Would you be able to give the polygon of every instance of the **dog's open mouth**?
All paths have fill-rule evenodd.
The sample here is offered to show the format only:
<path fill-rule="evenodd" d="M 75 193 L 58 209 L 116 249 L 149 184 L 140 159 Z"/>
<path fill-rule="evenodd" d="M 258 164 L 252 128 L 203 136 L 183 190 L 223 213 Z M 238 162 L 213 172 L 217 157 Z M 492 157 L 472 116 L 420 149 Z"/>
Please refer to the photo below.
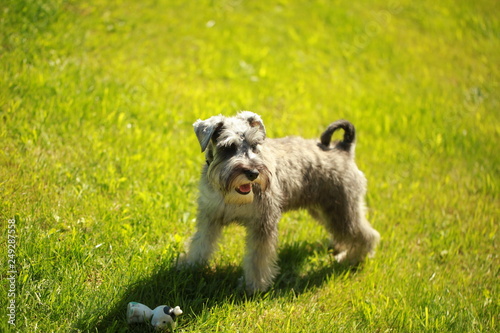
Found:
<path fill-rule="evenodd" d="M 245 184 L 240 186 L 235 190 L 240 194 L 245 195 L 249 194 L 252 190 L 252 186 L 249 182 L 248 184 Z"/>

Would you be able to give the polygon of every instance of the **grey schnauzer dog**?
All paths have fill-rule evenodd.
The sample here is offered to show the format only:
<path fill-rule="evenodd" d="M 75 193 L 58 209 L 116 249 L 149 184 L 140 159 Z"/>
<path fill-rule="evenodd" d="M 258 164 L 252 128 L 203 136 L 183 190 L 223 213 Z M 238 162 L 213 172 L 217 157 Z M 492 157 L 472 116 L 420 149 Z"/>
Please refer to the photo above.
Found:
<path fill-rule="evenodd" d="M 199 120 L 194 123 L 194 129 L 206 159 L 201 178 L 198 203 L 197 230 L 191 239 L 188 252 L 180 258 L 180 265 L 196 265 L 206 263 L 214 251 L 223 227 L 233 222 L 246 226 L 246 255 L 244 261 L 244 281 L 249 292 L 262 291 L 268 289 L 277 273 L 277 224 L 283 212 L 296 209 L 307 209 L 311 215 L 323 224 L 332 237 L 337 261 L 356 265 L 367 256 L 373 254 L 380 237 L 379 233 L 373 229 L 365 217 L 365 205 L 366 179 L 354 162 L 355 130 L 351 123 L 342 119 L 329 125 L 320 138 L 319 142 L 298 137 L 289 137 L 277 139 L 266 138 L 266 131 L 260 116 L 245 110 L 234 117 L 215 116 L 205 120 Z M 344 129 L 343 141 L 331 143 L 332 134 L 339 129 Z"/>

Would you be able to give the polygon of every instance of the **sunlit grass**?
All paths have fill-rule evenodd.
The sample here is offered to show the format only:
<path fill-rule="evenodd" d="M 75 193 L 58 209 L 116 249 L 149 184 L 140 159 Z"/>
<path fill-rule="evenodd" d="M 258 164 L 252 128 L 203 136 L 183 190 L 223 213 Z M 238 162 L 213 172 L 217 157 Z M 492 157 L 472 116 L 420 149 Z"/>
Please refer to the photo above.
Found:
<path fill-rule="evenodd" d="M 328 2 L 215 0 L 189 3 L 184 1 L 95 1 L 90 4 L 76 1 L 15 1 L 0 4 L 0 212 L 3 244 L 7 244 L 7 220 L 16 219 L 16 328 L 12 328 L 2 314 L 0 329 L 25 332 L 126 331 L 125 308 L 128 301 L 138 301 L 153 307 L 163 303 L 182 306 L 178 331 L 350 332 L 355 331 L 442 332 L 497 331 L 500 319 L 498 222 L 499 215 L 499 72 L 500 28 L 497 2 L 401 1 Z M 326 234 L 305 212 L 287 213 L 280 223 L 280 274 L 269 293 L 250 298 L 237 291 L 245 230 L 230 226 L 211 266 L 202 272 L 177 272 L 174 262 L 194 228 L 199 171 L 204 159 L 190 125 L 197 119 L 220 113 L 230 115 L 244 109 L 261 113 L 269 136 L 299 135 L 315 139 L 331 121 L 341 118 L 352 120 L 358 130 L 357 163 L 369 179 L 369 219 L 383 237 L 375 257 L 355 272 L 333 262 Z M 3 267 L 1 309 L 7 308 L 7 267 Z"/>

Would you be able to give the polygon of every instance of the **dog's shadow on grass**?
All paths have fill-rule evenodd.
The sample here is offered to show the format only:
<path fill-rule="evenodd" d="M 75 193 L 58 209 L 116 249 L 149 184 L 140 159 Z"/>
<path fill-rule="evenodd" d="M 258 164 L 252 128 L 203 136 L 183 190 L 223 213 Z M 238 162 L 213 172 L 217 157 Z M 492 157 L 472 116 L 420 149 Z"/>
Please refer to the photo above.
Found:
<path fill-rule="evenodd" d="M 362 265 L 350 266 L 336 262 L 332 251 L 326 246 L 320 243 L 300 242 L 295 242 L 284 246 L 280 249 L 279 256 L 280 273 L 277 277 L 273 287 L 275 296 L 280 297 L 292 290 L 298 295 L 308 290 L 321 286 L 333 276 L 346 276 L 346 273 L 356 272 Z"/>
<path fill-rule="evenodd" d="M 244 291 L 239 280 L 243 273 L 241 266 L 220 266 L 213 268 L 178 270 L 173 262 L 159 269 L 149 277 L 138 281 L 128 287 L 127 295 L 116 301 L 111 310 L 105 314 L 99 316 L 95 316 L 95 320 L 83 322 L 78 325 L 78 329 L 85 331 L 112 332 L 155 332 L 152 328 L 145 325 L 128 325 L 126 319 L 126 310 L 128 302 L 137 301 L 145 304 L 153 308 L 159 305 L 180 306 L 184 312 L 181 318 L 182 326 L 189 325 L 189 321 L 194 320 L 208 309 L 226 303 L 237 304 L 261 297 L 265 294 L 248 295 Z M 295 294 L 299 294 L 316 287 L 321 287 L 331 276 L 341 276 L 357 268 L 342 265 L 335 262 L 331 253 L 326 253 L 326 247 L 318 243 L 298 242 L 289 244 L 285 244 L 280 248 L 279 257 L 280 273 L 270 291 L 265 293 L 266 297 L 279 298 L 289 294 L 292 289 Z M 313 266 L 317 268 L 305 267 L 319 251 L 321 257 L 329 256 L 329 263 Z"/>

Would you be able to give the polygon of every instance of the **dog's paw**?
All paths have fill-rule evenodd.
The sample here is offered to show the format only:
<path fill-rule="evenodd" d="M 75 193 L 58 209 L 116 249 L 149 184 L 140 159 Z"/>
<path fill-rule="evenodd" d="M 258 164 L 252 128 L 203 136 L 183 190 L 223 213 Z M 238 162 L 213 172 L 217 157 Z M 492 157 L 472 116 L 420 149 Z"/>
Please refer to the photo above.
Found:
<path fill-rule="evenodd" d="M 177 270 L 183 270 L 193 266 L 188 260 L 187 258 L 187 254 L 186 253 L 182 253 L 178 255 L 176 266 Z"/>
<path fill-rule="evenodd" d="M 353 255 L 353 252 L 345 251 L 344 251 L 334 256 L 336 260 L 339 264 L 355 267 L 359 266 L 363 261 L 364 257 L 360 257 L 357 255 Z"/>
<path fill-rule="evenodd" d="M 344 264 L 342 263 L 346 263 L 347 259 L 347 251 L 343 250 L 345 251 L 343 251 L 339 253 L 335 254 L 335 260 L 339 263 Z"/>
<path fill-rule="evenodd" d="M 208 265 L 208 263 L 204 261 L 193 261 L 193 259 L 189 257 L 187 253 L 180 253 L 177 259 L 176 267 L 178 271 L 185 270 L 196 270 L 204 268 Z"/>
<path fill-rule="evenodd" d="M 250 296 L 253 296 L 258 295 L 265 292 L 269 289 L 269 286 L 263 283 L 257 283 L 249 281 L 246 281 L 245 277 L 243 275 L 238 281 L 238 287 L 246 294 Z"/>

